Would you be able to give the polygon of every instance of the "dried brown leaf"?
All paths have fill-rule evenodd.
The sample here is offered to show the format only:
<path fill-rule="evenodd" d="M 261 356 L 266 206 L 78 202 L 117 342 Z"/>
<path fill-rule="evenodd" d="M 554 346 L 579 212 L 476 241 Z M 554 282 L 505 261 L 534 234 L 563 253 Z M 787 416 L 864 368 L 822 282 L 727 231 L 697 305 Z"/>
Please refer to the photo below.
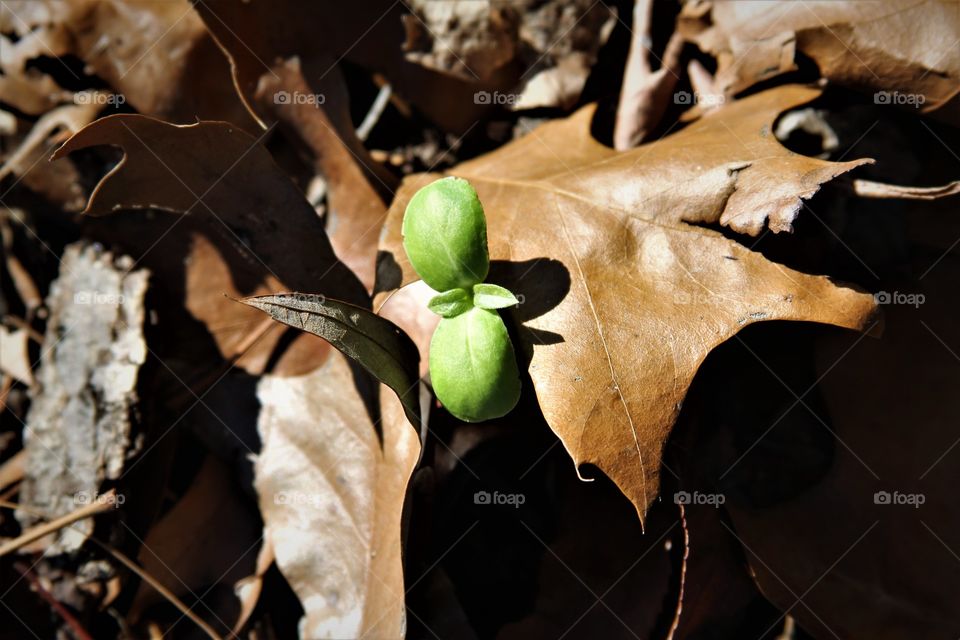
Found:
<path fill-rule="evenodd" d="M 275 554 L 272 543 L 269 537 L 265 535 L 257 555 L 255 571 L 252 575 L 244 577 L 235 584 L 234 590 L 240 602 L 241 607 L 235 623 L 232 629 L 232 633 L 239 634 L 249 620 L 257 605 L 262 591 L 265 574 L 273 564 L 275 560 Z"/>
<path fill-rule="evenodd" d="M 408 479 L 420 452 L 418 435 L 406 420 L 400 403 L 389 393 L 381 394 L 382 419 L 378 425 L 372 424 L 363 401 L 356 391 L 350 367 L 342 356 L 335 352 L 323 367 L 306 376 L 283 378 L 266 375 L 257 389 L 262 408 L 258 425 L 264 447 L 257 459 L 255 483 L 268 537 L 274 546 L 277 566 L 298 596 L 306 614 L 301 623 L 301 636 L 310 638 L 345 637 L 401 638 L 405 628 L 404 584 L 401 557 L 401 513 Z"/>
<path fill-rule="evenodd" d="M 933 200 L 948 196 L 960 194 L 960 181 L 955 181 L 944 185 L 929 187 L 922 187 L 895 185 L 866 180 L 854 180 L 852 186 L 854 191 L 858 196 L 866 198 L 893 199 Z"/>
<path fill-rule="evenodd" d="M 726 93 L 734 93 L 795 67 L 795 51 L 814 60 L 824 78 L 837 83 L 871 91 L 882 91 L 922 96 L 921 112 L 933 112 L 944 106 L 960 93 L 960 55 L 956 53 L 957 35 L 960 30 L 960 12 L 955 2 L 936 0 L 894 0 L 880 3 L 842 2 L 714 2 L 710 14 L 711 27 L 691 37 L 698 45 L 718 58 L 718 82 Z M 877 99 L 879 103 L 902 104 L 888 94 Z M 955 120 L 957 111 L 953 110 L 942 115 Z"/>
<path fill-rule="evenodd" d="M 652 40 L 653 0 L 635 2 L 631 44 L 620 95 L 614 132 L 614 146 L 619 150 L 626 150 L 645 140 L 663 115 L 682 72 L 682 58 L 683 38 L 678 32 L 672 35 L 661 58 L 656 58 L 650 47 Z M 659 62 L 659 67 L 654 71 L 654 61 Z"/>
<path fill-rule="evenodd" d="M 778 113 L 816 97 L 817 91 L 789 85 L 742 100 L 663 140 L 619 154 L 589 137 L 590 110 L 540 128 L 493 153 L 458 166 L 452 173 L 472 181 L 485 207 L 494 275 L 499 261 L 509 261 L 494 278 L 525 297 L 514 319 L 527 322 L 521 336 L 532 353 L 529 371 L 545 417 L 578 465 L 595 464 L 621 488 L 642 515 L 658 492 L 662 448 L 695 372 L 709 351 L 750 323 L 763 320 L 802 320 L 863 330 L 875 308 L 872 296 L 774 263 L 740 244 L 696 223 L 722 224 L 740 231 L 759 232 L 767 219 L 774 230 L 787 230 L 803 201 L 817 191 L 821 183 L 866 161 L 831 163 L 793 154 L 780 145 L 770 131 Z M 422 174 L 406 181 L 389 213 L 383 245 L 403 271 L 403 284 L 417 279 L 401 247 L 400 223 L 407 201 L 418 188 L 439 176 Z M 524 279 L 528 270 L 551 264 L 554 272 Z"/>

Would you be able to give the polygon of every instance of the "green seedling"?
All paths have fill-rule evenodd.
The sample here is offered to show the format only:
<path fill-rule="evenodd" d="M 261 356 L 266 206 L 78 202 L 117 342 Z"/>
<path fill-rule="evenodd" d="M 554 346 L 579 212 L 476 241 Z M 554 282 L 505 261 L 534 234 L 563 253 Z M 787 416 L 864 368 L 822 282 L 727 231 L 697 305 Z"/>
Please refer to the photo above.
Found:
<path fill-rule="evenodd" d="M 442 317 L 431 339 L 429 365 L 432 383 L 437 397 L 452 415 L 467 422 L 477 422 L 503 416 L 514 408 L 520 397 L 520 378 L 513 347 L 505 325 L 497 310 L 518 304 L 517 298 L 505 287 L 483 282 L 489 270 L 485 214 L 476 192 L 468 181 L 448 176 L 417 191 L 405 211 L 402 227 L 403 243 L 411 264 L 427 285 L 439 292 L 428 304 L 429 309 Z"/>

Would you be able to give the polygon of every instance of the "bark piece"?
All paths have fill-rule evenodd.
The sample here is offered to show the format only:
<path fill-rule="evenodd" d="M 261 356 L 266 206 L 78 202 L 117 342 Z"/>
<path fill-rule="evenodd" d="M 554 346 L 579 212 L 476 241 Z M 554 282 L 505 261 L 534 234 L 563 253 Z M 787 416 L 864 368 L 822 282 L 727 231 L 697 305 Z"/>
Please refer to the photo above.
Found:
<path fill-rule="evenodd" d="M 63 255 L 60 277 L 53 283 L 47 302 L 50 312 L 36 388 L 25 428 L 24 441 L 27 457 L 26 474 L 21 491 L 21 502 L 54 518 L 96 499 L 102 481 L 118 479 L 135 446 L 131 438 L 131 410 L 137 400 L 136 385 L 139 370 L 146 358 L 147 350 L 142 331 L 144 316 L 143 299 L 147 287 L 148 271 L 135 269 L 129 257 L 117 257 L 94 246 L 70 245 Z M 79 548 L 94 524 L 87 519 L 59 532 L 53 548 L 61 553 Z M 17 515 L 24 528 L 38 521 L 35 516 L 21 510 Z"/>

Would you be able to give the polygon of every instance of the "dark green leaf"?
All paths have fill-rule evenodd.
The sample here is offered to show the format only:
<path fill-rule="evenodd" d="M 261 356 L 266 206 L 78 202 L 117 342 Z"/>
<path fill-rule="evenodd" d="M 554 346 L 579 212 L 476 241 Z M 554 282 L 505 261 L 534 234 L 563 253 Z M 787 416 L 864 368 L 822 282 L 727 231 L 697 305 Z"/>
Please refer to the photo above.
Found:
<path fill-rule="evenodd" d="M 321 337 L 348 357 L 355 361 L 396 392 L 411 423 L 419 430 L 420 422 L 418 383 L 419 352 L 408 335 L 391 322 L 361 307 L 315 294 L 288 293 L 244 298 L 240 302 L 264 311 L 276 321 Z"/>

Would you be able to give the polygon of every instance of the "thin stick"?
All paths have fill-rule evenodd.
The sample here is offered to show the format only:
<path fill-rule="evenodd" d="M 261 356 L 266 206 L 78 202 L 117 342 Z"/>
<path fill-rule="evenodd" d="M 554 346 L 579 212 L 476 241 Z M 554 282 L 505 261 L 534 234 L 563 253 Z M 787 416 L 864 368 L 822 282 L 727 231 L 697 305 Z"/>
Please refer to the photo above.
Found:
<path fill-rule="evenodd" d="M 357 136 L 361 141 L 366 141 L 367 137 L 379 120 L 392 95 L 391 84 L 384 84 L 381 88 L 364 119 L 360 126 L 356 130 Z"/>
<path fill-rule="evenodd" d="M 685 586 L 690 548 L 690 539 L 688 523 L 686 519 L 685 509 L 682 503 L 678 504 L 680 520 L 683 532 L 683 553 L 680 576 L 680 581 L 678 598 L 675 613 L 667 636 L 667 640 L 672 640 L 679 626 L 682 614 L 685 591 Z"/>
<path fill-rule="evenodd" d="M 36 574 L 25 563 L 19 562 L 15 562 L 13 566 L 30 584 L 32 588 L 42 599 L 48 603 L 51 607 L 64 621 L 70 628 L 76 640 L 93 640 L 92 636 L 89 634 L 79 621 L 66 607 L 44 588 Z"/>
<path fill-rule="evenodd" d="M 0 401 L 0 412 L 6 409 L 6 401 L 9 393 L 13 385 L 13 376 L 3 375 L 0 378 Z"/>
<path fill-rule="evenodd" d="M 20 481 L 17 481 L 2 493 L 0 493 L 0 500 L 5 502 L 9 500 L 12 496 L 16 495 L 19 491 L 20 485 Z"/>
<path fill-rule="evenodd" d="M 124 554 L 109 545 L 91 537 L 89 539 L 110 554 L 158 592 L 179 610 L 182 614 L 190 619 L 210 637 L 214 640 L 222 640 L 215 630 L 199 617 L 176 596 L 154 578 L 144 571 L 140 567 Z"/>
<path fill-rule="evenodd" d="M 100 496 L 90 504 L 58 518 L 48 523 L 33 527 L 14 539 L 8 541 L 0 546 L 0 558 L 51 533 L 55 532 L 78 521 L 114 508 L 116 495 L 113 489 Z"/>
<path fill-rule="evenodd" d="M 42 519 L 46 519 L 47 515 L 39 510 L 19 503 L 10 502 L 5 498 L 0 498 L 0 508 L 12 510 L 21 510 Z"/>

